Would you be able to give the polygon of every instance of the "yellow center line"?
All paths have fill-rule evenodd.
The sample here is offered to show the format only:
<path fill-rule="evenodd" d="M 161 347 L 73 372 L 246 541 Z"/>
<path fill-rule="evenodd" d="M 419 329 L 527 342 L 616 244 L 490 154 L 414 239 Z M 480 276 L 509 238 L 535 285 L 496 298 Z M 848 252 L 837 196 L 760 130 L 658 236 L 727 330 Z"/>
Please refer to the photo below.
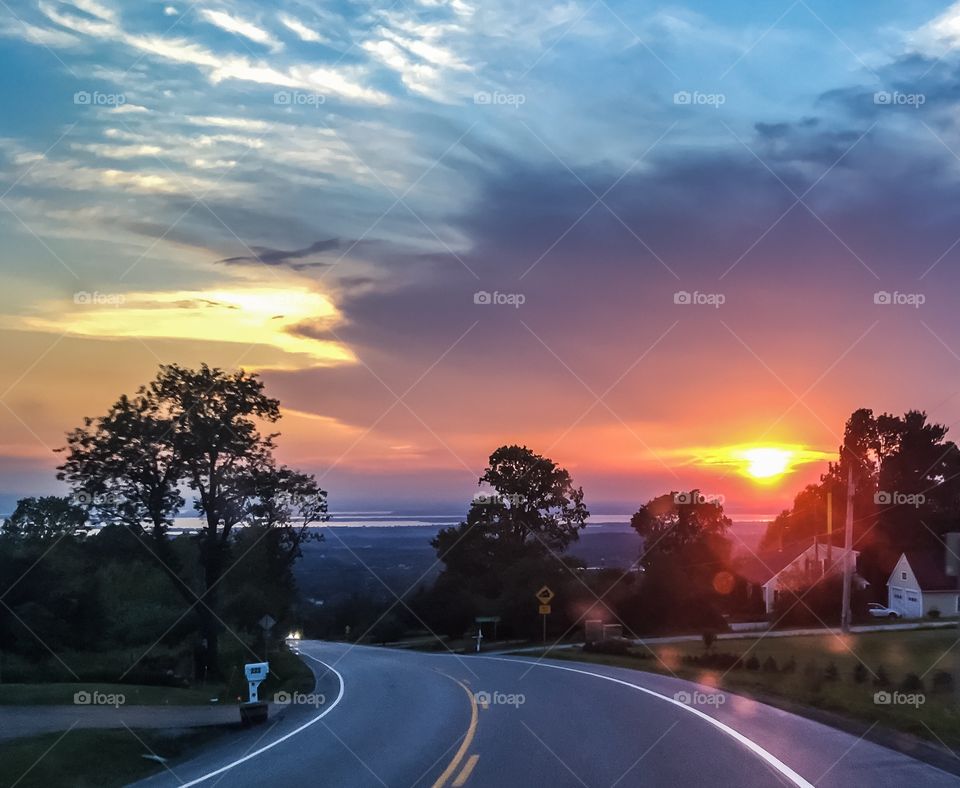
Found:
<path fill-rule="evenodd" d="M 477 754 L 473 754 L 468 759 L 462 771 L 452 785 L 452 788 L 461 788 L 468 780 L 480 756 Z"/>
<path fill-rule="evenodd" d="M 452 760 L 444 771 L 433 784 L 432 788 L 443 788 L 454 773 L 471 745 L 478 725 L 478 709 L 476 700 L 473 694 L 465 684 L 449 675 L 438 671 L 458 684 L 465 692 L 470 702 L 471 708 L 471 720 L 469 726 L 457 751 Z M 467 765 L 454 784 L 456 786 L 462 786 L 472 769 L 472 764 L 468 761 Z M 472 756 L 471 761 L 475 766 L 477 756 Z"/>

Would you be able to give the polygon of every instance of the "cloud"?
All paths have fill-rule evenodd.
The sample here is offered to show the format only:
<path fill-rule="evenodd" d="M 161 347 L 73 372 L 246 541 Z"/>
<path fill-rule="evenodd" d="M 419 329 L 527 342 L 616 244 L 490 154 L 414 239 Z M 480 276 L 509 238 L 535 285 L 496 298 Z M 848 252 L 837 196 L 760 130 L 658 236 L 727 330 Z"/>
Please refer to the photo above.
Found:
<path fill-rule="evenodd" d="M 312 255 L 338 248 L 340 244 L 338 239 L 333 238 L 325 240 L 319 240 L 304 248 L 288 251 L 256 246 L 251 247 L 256 256 L 238 256 L 222 259 L 217 262 L 228 264 L 250 264 L 261 263 L 269 266 L 286 265 L 296 270 L 306 267 L 324 266 L 328 264 L 316 262 L 296 262 Z"/>
<path fill-rule="evenodd" d="M 110 293 L 79 291 L 67 307 L 61 300 L 38 303 L 34 315 L 0 318 L 2 328 L 46 332 L 101 339 L 151 338 L 267 347 L 279 352 L 270 368 L 295 369 L 351 363 L 355 360 L 352 351 L 345 345 L 332 339 L 319 339 L 290 329 L 308 320 L 317 325 L 333 326 L 339 319 L 338 310 L 328 297 L 305 286 L 292 283 L 285 285 L 240 286 L 199 290 L 141 291 Z"/>
<path fill-rule="evenodd" d="M 97 16 L 93 18 L 63 13 L 52 3 L 42 0 L 38 8 L 51 21 L 74 32 L 97 39 L 117 42 L 136 50 L 174 63 L 192 65 L 205 71 L 213 84 L 234 80 L 294 89 L 318 91 L 350 101 L 378 105 L 389 104 L 390 95 L 362 84 L 367 75 L 362 68 L 353 66 L 346 67 L 318 66 L 307 63 L 294 63 L 284 67 L 277 67 L 240 56 L 219 54 L 193 41 L 161 35 L 131 33 L 122 27 L 114 16 Z M 74 4 L 73 9 L 81 8 Z"/>
<path fill-rule="evenodd" d="M 311 43 L 315 43 L 326 42 L 325 38 L 298 19 L 288 14 L 280 14 L 278 18 L 283 25 L 293 32 L 303 41 Z"/>
<path fill-rule="evenodd" d="M 256 43 L 270 47 L 274 51 L 279 51 L 284 45 L 267 31 L 250 22 L 231 15 L 225 12 L 202 9 L 201 16 L 208 22 L 228 32 L 236 34 Z"/>
<path fill-rule="evenodd" d="M 63 48 L 74 47 L 80 44 L 80 40 L 75 36 L 63 31 L 49 28 L 40 27 L 21 20 L 9 20 L 0 24 L 0 37 L 23 39 L 31 43 L 53 48 Z"/>
<path fill-rule="evenodd" d="M 939 15 L 918 29 L 908 36 L 908 43 L 914 50 L 933 57 L 940 57 L 960 46 L 960 2 L 955 2 Z"/>

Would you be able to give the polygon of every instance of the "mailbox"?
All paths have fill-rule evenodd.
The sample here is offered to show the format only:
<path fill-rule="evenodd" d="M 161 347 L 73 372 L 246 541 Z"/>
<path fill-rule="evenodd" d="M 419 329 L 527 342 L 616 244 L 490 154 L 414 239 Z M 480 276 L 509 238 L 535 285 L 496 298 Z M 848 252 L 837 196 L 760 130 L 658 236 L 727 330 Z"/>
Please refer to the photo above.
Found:
<path fill-rule="evenodd" d="M 260 663 L 249 663 L 245 664 L 245 675 L 248 682 L 249 694 L 249 703 L 256 703 L 259 701 L 258 694 L 258 688 L 261 682 L 265 680 L 269 671 L 269 662 L 262 662 Z"/>

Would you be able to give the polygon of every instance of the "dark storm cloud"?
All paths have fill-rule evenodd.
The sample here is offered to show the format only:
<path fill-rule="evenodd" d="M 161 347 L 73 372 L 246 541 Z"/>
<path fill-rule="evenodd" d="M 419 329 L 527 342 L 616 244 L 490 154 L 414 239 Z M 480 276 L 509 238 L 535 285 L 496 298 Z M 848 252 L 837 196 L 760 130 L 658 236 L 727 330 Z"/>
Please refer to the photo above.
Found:
<path fill-rule="evenodd" d="M 340 244 L 339 239 L 333 238 L 324 240 L 319 240 L 301 249 L 289 250 L 274 249 L 269 247 L 253 246 L 249 249 L 255 254 L 224 258 L 217 262 L 227 264 L 253 264 L 260 263 L 271 266 L 282 265 L 297 269 L 308 267 L 326 267 L 329 263 L 309 261 L 304 261 L 304 258 L 339 248 Z"/>
<path fill-rule="evenodd" d="M 437 337 L 456 338 L 458 328 L 481 319 L 493 353 L 517 336 L 518 318 L 545 327 L 610 329 L 644 310 L 661 311 L 675 290 L 722 286 L 742 303 L 754 301 L 756 292 L 792 280 L 811 290 L 846 277 L 864 287 L 874 287 L 878 277 L 916 277 L 946 249 L 956 236 L 957 187 L 938 170 L 946 152 L 927 149 L 904 151 L 892 132 L 841 118 L 831 123 L 811 117 L 792 122 L 761 124 L 744 140 L 757 156 L 740 146 L 704 152 L 665 151 L 618 182 L 600 205 L 594 202 L 622 174 L 607 167 L 581 168 L 573 175 L 563 167 L 535 167 L 500 155 L 501 166 L 487 172 L 477 203 L 453 222 L 474 244 L 460 259 L 480 278 L 476 279 L 452 256 L 419 260 L 417 274 L 401 285 L 387 279 L 376 287 L 346 297 L 341 305 L 348 322 L 341 334 L 347 342 L 388 358 L 404 349 L 404 358 L 433 352 Z M 484 310 L 471 303 L 474 291 L 524 292 L 527 301 L 521 310 Z M 795 199 L 813 185 L 812 190 L 799 205 Z"/>

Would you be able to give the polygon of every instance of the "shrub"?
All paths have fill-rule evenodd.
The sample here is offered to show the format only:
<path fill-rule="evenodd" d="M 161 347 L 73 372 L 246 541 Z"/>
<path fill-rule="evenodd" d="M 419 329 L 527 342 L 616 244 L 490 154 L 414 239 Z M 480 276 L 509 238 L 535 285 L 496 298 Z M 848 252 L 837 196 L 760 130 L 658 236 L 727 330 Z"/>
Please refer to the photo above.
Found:
<path fill-rule="evenodd" d="M 707 630 L 702 633 L 702 639 L 705 649 L 709 650 L 712 646 L 716 640 L 716 635 L 712 630 Z"/>
<path fill-rule="evenodd" d="M 792 674 L 796 672 L 797 665 L 795 658 L 791 657 L 788 662 L 785 663 L 782 668 L 781 671 L 786 674 Z"/>
<path fill-rule="evenodd" d="M 867 680 L 868 674 L 867 669 L 863 663 L 858 662 L 853 670 L 853 679 L 855 683 L 862 684 Z"/>
<path fill-rule="evenodd" d="M 834 681 L 838 679 L 839 673 L 837 666 L 831 661 L 826 667 L 824 673 L 824 677 L 829 681 Z"/>
<path fill-rule="evenodd" d="M 774 657 L 771 655 L 763 662 L 762 667 L 763 672 L 778 672 L 778 665 Z"/>
<path fill-rule="evenodd" d="M 916 673 L 908 673 L 901 684 L 900 689 L 905 692 L 923 692 L 925 688 L 923 681 Z"/>
<path fill-rule="evenodd" d="M 810 661 L 804 667 L 804 685 L 810 690 L 815 693 L 819 692 L 823 680 L 823 676 L 816 662 Z"/>
<path fill-rule="evenodd" d="M 756 656 L 750 656 L 748 660 L 746 661 L 745 666 L 746 669 L 752 671 L 757 671 L 760 669 L 760 665 L 759 661 Z"/>
<path fill-rule="evenodd" d="M 740 657 L 731 653 L 720 652 L 700 655 L 686 655 L 681 659 L 684 663 L 701 667 L 721 670 L 726 671 L 734 669 L 738 669 L 742 667 Z"/>
<path fill-rule="evenodd" d="M 936 608 L 932 608 L 927 613 L 928 617 L 932 619 L 937 619 L 941 617 L 941 612 Z"/>
<path fill-rule="evenodd" d="M 882 663 L 877 669 L 873 683 L 877 687 L 890 687 L 890 681 L 887 673 Z"/>
<path fill-rule="evenodd" d="M 932 690 L 935 692 L 948 692 L 952 691 L 954 683 L 952 674 L 946 671 L 938 670 L 933 674 L 932 681 Z"/>
<path fill-rule="evenodd" d="M 599 641 L 592 641 L 585 644 L 583 650 L 588 652 L 612 655 L 630 655 L 631 641 L 621 638 L 614 638 L 609 640 Z"/>

